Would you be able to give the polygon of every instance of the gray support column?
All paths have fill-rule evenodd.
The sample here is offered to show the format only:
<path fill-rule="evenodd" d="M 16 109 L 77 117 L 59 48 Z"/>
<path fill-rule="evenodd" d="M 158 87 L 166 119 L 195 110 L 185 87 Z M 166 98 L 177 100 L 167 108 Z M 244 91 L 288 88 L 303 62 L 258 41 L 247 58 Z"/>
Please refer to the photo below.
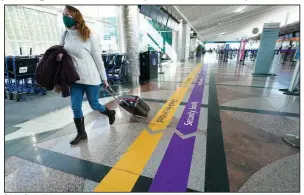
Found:
<path fill-rule="evenodd" d="M 128 82 L 133 86 L 137 86 L 139 83 L 140 68 L 139 55 L 139 13 L 138 6 L 123 6 L 122 9 L 123 26 L 124 34 L 124 38 L 126 53 L 128 63 L 126 63 L 127 65 L 127 70 L 128 68 L 127 74 Z"/>
<path fill-rule="evenodd" d="M 118 39 L 118 46 L 119 52 L 123 53 L 127 52 L 126 51 L 125 45 L 126 47 L 125 40 L 124 24 L 123 11 L 123 6 L 118 6 L 117 11 L 117 23 Z"/>
<path fill-rule="evenodd" d="M 179 62 L 184 60 L 183 49 L 184 51 L 183 47 L 184 49 L 183 40 L 183 22 L 184 21 L 180 20 L 179 26 L 177 34 L 177 61 Z"/>
<path fill-rule="evenodd" d="M 178 32 L 173 30 L 172 33 L 172 56 L 171 60 L 174 62 L 177 62 L 177 53 L 178 47 L 177 49 L 178 41 Z"/>
<path fill-rule="evenodd" d="M 195 37 L 195 38 L 190 39 L 190 54 L 192 54 L 188 57 L 190 58 L 194 58 L 196 53 L 197 44 L 198 40 L 199 39 Z"/>
<path fill-rule="evenodd" d="M 190 41 L 190 51 L 196 51 L 197 46 L 198 38 L 194 37 L 196 38 L 192 38 Z"/>
<path fill-rule="evenodd" d="M 186 61 L 189 57 L 190 47 L 190 35 L 191 27 L 186 23 L 184 24 L 183 25 L 183 36 L 184 52 L 184 58 Z"/>

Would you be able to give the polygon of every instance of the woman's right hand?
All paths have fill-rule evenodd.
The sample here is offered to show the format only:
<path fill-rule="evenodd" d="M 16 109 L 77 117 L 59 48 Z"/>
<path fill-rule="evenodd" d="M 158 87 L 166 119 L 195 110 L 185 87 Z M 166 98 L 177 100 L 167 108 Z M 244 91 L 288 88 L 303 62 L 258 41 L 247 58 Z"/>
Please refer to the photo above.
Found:
<path fill-rule="evenodd" d="M 105 87 L 107 88 L 111 87 L 110 86 L 107 81 L 108 80 L 104 80 Z"/>
<path fill-rule="evenodd" d="M 57 61 L 61 61 L 63 56 L 63 53 L 59 53 L 57 56 Z"/>

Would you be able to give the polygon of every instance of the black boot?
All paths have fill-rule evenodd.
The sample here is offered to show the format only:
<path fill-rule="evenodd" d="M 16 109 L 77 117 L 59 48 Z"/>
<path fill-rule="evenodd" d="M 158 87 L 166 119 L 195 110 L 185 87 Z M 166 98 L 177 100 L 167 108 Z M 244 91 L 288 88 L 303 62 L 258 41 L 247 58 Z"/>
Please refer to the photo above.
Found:
<path fill-rule="evenodd" d="M 100 112 L 103 114 L 107 116 L 108 116 L 109 120 L 109 124 L 112 125 L 115 121 L 115 117 L 116 111 L 114 110 L 109 110 L 107 107 L 106 110 L 104 112 Z"/>
<path fill-rule="evenodd" d="M 86 140 L 87 138 L 87 133 L 85 132 L 84 117 L 80 118 L 75 118 L 74 121 L 75 125 L 77 129 L 77 134 L 75 138 L 70 142 L 71 145 L 75 145 L 79 143 L 82 140 Z"/>

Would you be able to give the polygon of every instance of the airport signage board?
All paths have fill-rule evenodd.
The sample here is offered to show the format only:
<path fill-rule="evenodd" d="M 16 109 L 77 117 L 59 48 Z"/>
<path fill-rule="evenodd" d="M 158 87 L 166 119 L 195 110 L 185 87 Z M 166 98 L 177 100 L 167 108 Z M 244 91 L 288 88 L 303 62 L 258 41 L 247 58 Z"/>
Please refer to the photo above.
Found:
<path fill-rule="evenodd" d="M 280 29 L 280 23 L 265 23 L 263 29 L 261 36 L 260 45 L 257 55 L 255 68 L 254 73 L 255 74 L 269 74 L 270 68 L 272 63 L 274 50 L 279 33 Z"/>

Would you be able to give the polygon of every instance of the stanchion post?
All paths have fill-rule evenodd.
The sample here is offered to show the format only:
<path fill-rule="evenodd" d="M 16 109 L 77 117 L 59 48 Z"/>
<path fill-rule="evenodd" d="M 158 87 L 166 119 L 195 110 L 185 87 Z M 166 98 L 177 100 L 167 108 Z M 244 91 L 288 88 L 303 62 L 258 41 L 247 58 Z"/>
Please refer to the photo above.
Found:
<path fill-rule="evenodd" d="M 298 60 L 293 74 L 292 79 L 288 88 L 286 89 L 279 89 L 279 91 L 281 91 L 285 92 L 284 94 L 288 95 L 292 95 L 299 96 L 299 91 L 298 91 L 294 89 L 298 86 L 300 79 L 299 81 L 300 77 L 300 72 L 299 68 L 300 64 L 300 61 Z"/>
<path fill-rule="evenodd" d="M 293 92 L 295 88 L 299 81 L 300 74 L 299 73 L 299 69 L 300 61 L 298 60 L 296 65 L 292 79 L 290 85 L 288 89 L 289 92 Z"/>
<path fill-rule="evenodd" d="M 158 55 L 158 59 L 160 70 L 159 74 L 164 74 L 164 72 L 162 70 L 162 65 L 160 53 L 159 51 Z"/>
<path fill-rule="evenodd" d="M 164 72 L 162 70 L 162 65 L 161 60 L 159 64 L 160 70 L 159 74 L 164 74 Z"/>

